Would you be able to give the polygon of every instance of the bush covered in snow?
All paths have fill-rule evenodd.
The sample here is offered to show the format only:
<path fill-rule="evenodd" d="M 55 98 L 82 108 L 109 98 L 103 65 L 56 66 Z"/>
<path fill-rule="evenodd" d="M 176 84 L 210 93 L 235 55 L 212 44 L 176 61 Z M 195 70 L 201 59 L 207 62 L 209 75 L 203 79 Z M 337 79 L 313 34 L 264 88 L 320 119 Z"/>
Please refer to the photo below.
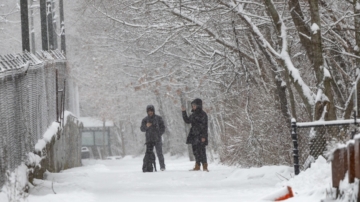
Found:
<path fill-rule="evenodd" d="M 6 180 L 5 187 L 4 185 L 3 190 L 7 195 L 8 201 L 11 202 L 18 202 L 25 201 L 28 195 L 28 191 L 30 187 L 28 181 L 28 170 L 27 166 L 23 163 L 13 172 L 7 171 L 6 174 L 7 179 Z"/>

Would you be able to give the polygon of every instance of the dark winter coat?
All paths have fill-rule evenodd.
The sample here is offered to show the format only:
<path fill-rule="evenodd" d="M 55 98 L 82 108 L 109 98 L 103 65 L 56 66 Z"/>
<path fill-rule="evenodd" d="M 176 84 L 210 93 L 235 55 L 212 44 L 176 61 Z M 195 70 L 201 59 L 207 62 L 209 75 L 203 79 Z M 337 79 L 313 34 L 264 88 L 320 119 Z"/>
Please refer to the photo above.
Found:
<path fill-rule="evenodd" d="M 191 128 L 186 141 L 186 144 L 193 144 L 191 145 L 201 144 L 208 145 L 208 119 L 207 115 L 202 109 L 202 103 L 201 99 L 196 99 L 190 104 L 195 104 L 197 105 L 197 109 L 188 117 L 186 111 L 182 112 L 183 119 L 186 123 L 191 124 Z M 205 142 L 201 142 L 201 138 L 205 138 Z"/>
<path fill-rule="evenodd" d="M 161 137 L 162 135 L 165 131 L 165 126 L 161 116 L 156 115 L 154 107 L 152 105 L 148 105 L 150 106 L 147 106 L 147 111 L 150 110 L 154 111 L 154 115 L 150 117 L 149 115 L 145 117 L 142 121 L 140 129 L 143 132 L 147 132 L 145 133 L 146 137 L 146 143 L 152 143 L 159 142 L 163 139 Z M 147 123 L 151 123 L 153 124 L 149 127 L 146 126 Z"/>

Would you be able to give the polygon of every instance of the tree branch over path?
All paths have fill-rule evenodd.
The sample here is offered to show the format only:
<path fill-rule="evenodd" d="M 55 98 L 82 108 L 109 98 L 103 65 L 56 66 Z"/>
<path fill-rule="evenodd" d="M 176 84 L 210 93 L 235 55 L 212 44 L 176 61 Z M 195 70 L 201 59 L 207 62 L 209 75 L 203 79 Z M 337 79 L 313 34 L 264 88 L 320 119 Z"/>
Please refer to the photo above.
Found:
<path fill-rule="evenodd" d="M 203 30 L 209 34 L 210 36 L 214 38 L 216 42 L 228 48 L 233 51 L 238 52 L 244 57 L 250 61 L 254 63 L 255 63 L 255 61 L 253 57 L 252 57 L 248 54 L 240 50 L 233 44 L 223 39 L 213 30 L 205 25 L 206 24 L 200 21 L 201 20 L 196 20 L 193 18 L 187 15 L 183 12 L 180 12 L 180 10 L 176 8 L 171 6 L 167 1 L 163 0 L 161 2 L 165 5 L 171 10 L 170 12 L 190 22 L 194 23 L 203 28 Z"/>
<path fill-rule="evenodd" d="M 244 12 L 242 5 L 237 5 L 233 3 L 223 2 L 225 1 L 220 0 L 221 3 L 231 9 L 236 8 L 234 10 L 241 19 L 243 19 L 246 24 L 250 27 L 252 32 L 257 38 L 261 45 L 267 48 L 271 54 L 284 62 L 285 66 L 288 71 L 292 81 L 305 104 L 308 111 L 311 113 L 312 106 L 314 105 L 315 97 L 313 93 L 309 87 L 304 81 L 300 75 L 299 71 L 293 64 L 290 56 L 288 52 L 287 36 L 286 27 L 280 16 L 279 17 L 279 22 L 277 22 L 281 24 L 281 31 L 282 45 L 281 54 L 274 50 L 274 49 L 265 38 L 258 28 L 251 20 L 249 17 L 243 14 Z"/>

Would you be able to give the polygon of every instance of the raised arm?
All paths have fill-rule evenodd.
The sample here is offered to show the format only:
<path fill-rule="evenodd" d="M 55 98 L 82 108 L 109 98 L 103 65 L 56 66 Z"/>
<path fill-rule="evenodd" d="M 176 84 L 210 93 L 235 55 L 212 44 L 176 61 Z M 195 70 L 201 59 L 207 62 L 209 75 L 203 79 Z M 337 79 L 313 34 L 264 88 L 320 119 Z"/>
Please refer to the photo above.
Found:
<path fill-rule="evenodd" d="M 187 112 L 186 111 L 182 111 L 182 115 L 184 122 L 188 124 L 191 123 L 189 117 L 187 116 Z"/>

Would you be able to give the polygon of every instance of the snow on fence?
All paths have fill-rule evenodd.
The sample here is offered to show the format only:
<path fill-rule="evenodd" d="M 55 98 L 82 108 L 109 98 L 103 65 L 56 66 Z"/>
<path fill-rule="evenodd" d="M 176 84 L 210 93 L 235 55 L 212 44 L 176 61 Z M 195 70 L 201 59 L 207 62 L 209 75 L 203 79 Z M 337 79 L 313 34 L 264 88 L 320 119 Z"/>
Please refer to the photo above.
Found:
<path fill-rule="evenodd" d="M 5 182 L 5 175 L 6 171 L 13 171 L 24 162 L 37 164 L 41 163 L 42 170 L 47 169 L 50 171 L 58 171 L 62 169 L 80 165 L 81 156 L 80 149 L 81 142 L 79 129 L 81 126 L 72 115 L 66 122 L 64 111 L 67 110 L 77 114 L 78 113 L 76 85 L 67 75 L 66 58 L 58 51 L 52 51 L 48 52 L 39 52 L 35 54 L 28 53 L 20 54 L 12 54 L 0 56 L 0 188 Z M 54 123 L 58 123 L 58 130 L 46 144 L 42 151 L 36 151 L 35 146 L 38 142 Z M 69 159 L 69 151 L 74 152 Z M 34 176 L 42 176 L 39 173 Z"/>
<path fill-rule="evenodd" d="M 295 175 L 297 175 L 300 173 L 300 169 L 303 170 L 307 169 L 320 155 L 323 155 L 327 148 L 328 142 L 344 142 L 348 139 L 352 138 L 356 131 L 356 127 L 360 121 L 360 119 L 353 119 L 344 120 L 328 121 L 321 121 L 309 122 L 297 123 L 295 119 L 292 119 L 292 126 L 291 135 L 293 142 L 293 159 Z"/>

